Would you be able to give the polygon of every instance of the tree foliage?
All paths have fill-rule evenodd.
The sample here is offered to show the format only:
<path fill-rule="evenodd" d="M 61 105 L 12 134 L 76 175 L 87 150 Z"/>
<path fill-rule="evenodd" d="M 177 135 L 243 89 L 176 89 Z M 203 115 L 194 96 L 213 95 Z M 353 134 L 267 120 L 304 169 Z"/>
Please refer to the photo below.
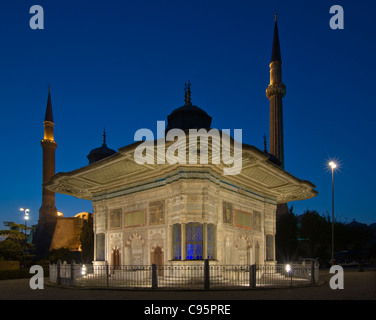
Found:
<path fill-rule="evenodd" d="M 80 236 L 81 247 L 82 253 L 82 259 L 83 263 L 91 263 L 94 259 L 94 241 L 93 220 L 93 215 L 89 213 L 88 218 L 89 219 L 84 219 Z"/>
<path fill-rule="evenodd" d="M 334 250 L 335 254 L 344 254 L 348 257 L 360 260 L 368 259 L 376 259 L 376 231 L 369 226 L 354 221 L 350 223 L 345 223 L 337 221 L 333 221 L 333 225 L 329 215 L 321 215 L 315 210 L 306 210 L 303 215 L 297 216 L 293 213 L 293 207 L 291 207 L 288 214 L 280 216 L 277 221 L 276 238 L 276 255 L 278 260 L 282 262 L 294 260 L 299 256 L 307 258 L 315 258 L 320 257 L 321 262 L 326 262 L 330 260 L 332 247 L 332 225 L 334 228 Z"/>
<path fill-rule="evenodd" d="M 55 265 L 59 259 L 62 262 L 67 261 L 65 262 L 70 263 L 73 259 L 75 262 L 79 262 L 76 255 L 71 251 L 67 248 L 61 248 L 57 249 L 54 249 L 49 252 L 46 258 L 46 260 L 50 263 L 55 263 Z"/>
<path fill-rule="evenodd" d="M 321 251 L 323 245 L 327 246 L 328 242 L 328 235 L 330 231 L 329 226 L 325 218 L 320 215 L 316 210 L 307 210 L 304 214 L 301 221 L 300 238 L 304 239 L 308 241 L 309 249 L 309 255 L 312 257 L 316 257 L 318 254 L 318 248 L 320 247 Z"/>
<path fill-rule="evenodd" d="M 31 252 L 33 247 L 33 245 L 26 242 L 27 238 L 26 231 L 33 229 L 22 224 L 17 224 L 13 222 L 4 222 L 4 225 L 10 229 L 0 230 L 0 236 L 2 236 L 6 239 L 0 242 L 0 260 L 10 260 L 21 261 L 24 267 L 28 260 L 30 262 L 32 258 Z"/>
<path fill-rule="evenodd" d="M 13 240 L 14 239 L 5 239 L 4 241 L 0 241 L 0 260 L 15 261 L 20 261 L 24 259 L 24 249 L 21 243 Z"/>
<path fill-rule="evenodd" d="M 288 213 L 279 217 L 278 219 L 276 231 L 276 248 L 277 260 L 283 262 L 287 262 L 295 260 L 297 256 L 298 236 L 298 231 L 297 218 L 293 211 L 293 206 L 291 206 Z"/>

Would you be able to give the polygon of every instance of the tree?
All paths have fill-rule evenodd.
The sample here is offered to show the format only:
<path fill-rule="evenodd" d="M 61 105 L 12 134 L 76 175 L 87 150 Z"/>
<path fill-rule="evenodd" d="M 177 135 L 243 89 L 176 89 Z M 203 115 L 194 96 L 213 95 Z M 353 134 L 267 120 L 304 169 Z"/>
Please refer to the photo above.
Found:
<path fill-rule="evenodd" d="M 89 213 L 88 218 L 89 219 L 84 219 L 80 236 L 81 247 L 82 253 L 82 259 L 83 263 L 91 263 L 94 259 L 94 241 L 93 220 L 93 215 Z"/>
<path fill-rule="evenodd" d="M 34 228 L 30 227 L 26 227 L 25 225 L 21 224 L 17 224 L 13 222 L 11 222 L 3 221 L 4 225 L 10 229 L 4 230 L 0 230 L 0 236 L 5 236 L 9 239 L 13 239 L 17 241 L 24 242 L 26 242 L 27 238 L 26 231 Z M 24 232 L 21 231 L 24 230 Z"/>
<path fill-rule="evenodd" d="M 329 226 L 326 220 L 321 216 L 319 214 L 316 210 L 306 210 L 302 217 L 300 232 L 300 237 L 307 240 L 309 245 L 309 253 L 311 257 L 316 257 L 320 251 L 320 254 L 326 250 L 322 246 L 327 244 L 327 236 L 328 232 L 326 232 Z"/>
<path fill-rule="evenodd" d="M 15 261 L 20 261 L 24 260 L 24 256 L 25 254 L 23 246 L 18 242 L 15 241 L 11 239 L 5 239 L 4 241 L 0 241 L 0 260 Z"/>
<path fill-rule="evenodd" d="M 288 213 L 280 216 L 276 224 L 276 250 L 277 260 L 283 262 L 287 262 L 295 260 L 297 255 L 297 251 L 298 241 L 297 239 L 298 235 L 297 218 L 293 211 L 293 206 L 291 206 Z"/>
<path fill-rule="evenodd" d="M 13 222 L 4 222 L 4 225 L 10 229 L 0 230 L 0 236 L 4 236 L 6 239 L 0 242 L 0 260 L 12 260 L 21 261 L 25 265 L 27 261 L 31 261 L 32 257 L 33 257 L 30 253 L 33 247 L 32 244 L 27 243 L 27 238 L 26 231 L 34 228 L 28 227 L 22 224 L 17 224 Z M 24 232 L 21 231 L 24 230 Z"/>

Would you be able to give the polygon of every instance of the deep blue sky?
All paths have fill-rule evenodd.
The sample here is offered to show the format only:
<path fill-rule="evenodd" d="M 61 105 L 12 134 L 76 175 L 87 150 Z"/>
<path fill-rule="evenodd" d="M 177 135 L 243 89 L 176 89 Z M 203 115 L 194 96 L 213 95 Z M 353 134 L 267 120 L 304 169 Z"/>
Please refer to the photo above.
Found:
<path fill-rule="evenodd" d="M 1 3 L 0 24 L 0 124 L 2 177 L 0 195 L 0 221 L 24 222 L 18 208 L 27 206 L 31 211 L 32 223 L 36 223 L 41 200 L 43 122 L 50 83 L 55 124 L 56 156 L 56 172 L 70 171 L 88 164 L 86 157 L 90 150 L 101 145 L 103 128 L 106 127 L 108 147 L 116 149 L 132 143 L 135 131 L 141 128 L 156 130 L 156 120 L 167 120 L 167 115 L 175 108 L 184 104 L 184 83 L 190 80 L 192 84 L 192 102 L 213 116 L 212 126 L 221 129 L 243 129 L 243 142 L 263 149 L 263 134 L 269 134 L 269 102 L 264 93 L 269 81 L 269 69 L 274 23 L 274 11 L 277 9 L 283 67 L 283 81 L 288 89 L 284 102 L 285 169 L 297 177 L 314 183 L 319 194 L 316 198 L 292 203 L 298 215 L 312 208 L 323 214 L 331 212 L 331 174 L 327 169 L 327 163 L 331 158 L 340 161 L 340 170 L 335 174 L 336 192 L 336 218 L 347 223 L 354 219 L 367 224 L 376 222 L 374 185 L 376 177 L 373 161 L 376 157 L 375 120 L 375 6 L 374 1 L 231 1 L 188 0 L 82 1 L 60 0 L 10 1 Z M 57 194 L 56 205 L 67 217 L 82 211 L 92 211 L 91 202 Z M 31 30 L 29 9 L 34 3 L 44 7 L 45 30 Z M 329 8 L 335 4 L 343 5 L 345 19 L 344 30 L 331 30 Z"/>

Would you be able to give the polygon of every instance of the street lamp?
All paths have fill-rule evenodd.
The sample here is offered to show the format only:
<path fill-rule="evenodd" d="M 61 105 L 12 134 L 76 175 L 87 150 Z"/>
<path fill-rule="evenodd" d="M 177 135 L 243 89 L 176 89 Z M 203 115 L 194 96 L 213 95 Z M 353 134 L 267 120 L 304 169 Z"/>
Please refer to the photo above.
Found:
<path fill-rule="evenodd" d="M 25 228 L 25 234 L 26 236 L 27 224 L 27 220 L 29 220 L 29 212 L 30 210 L 29 209 L 19 208 L 21 209 L 19 210 L 24 212 Z"/>
<path fill-rule="evenodd" d="M 332 250 L 331 265 L 332 267 L 335 263 L 334 256 L 334 168 L 335 170 L 337 166 L 335 162 L 331 161 L 329 163 L 330 168 L 331 166 L 332 176 Z"/>

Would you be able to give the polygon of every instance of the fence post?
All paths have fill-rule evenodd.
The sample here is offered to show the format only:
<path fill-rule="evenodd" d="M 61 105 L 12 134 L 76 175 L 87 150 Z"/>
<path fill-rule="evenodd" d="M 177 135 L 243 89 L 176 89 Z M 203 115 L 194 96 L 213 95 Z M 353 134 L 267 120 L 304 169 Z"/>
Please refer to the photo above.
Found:
<path fill-rule="evenodd" d="M 311 261 L 311 284 L 314 285 L 315 283 L 315 261 Z"/>
<path fill-rule="evenodd" d="M 60 258 L 57 262 L 56 267 L 56 282 L 59 286 L 61 283 L 61 276 L 60 272 L 61 266 L 61 262 Z"/>
<path fill-rule="evenodd" d="M 152 288 L 154 289 L 158 288 L 158 279 L 157 270 L 157 266 L 156 264 L 152 264 Z"/>
<path fill-rule="evenodd" d="M 210 260 L 206 259 L 204 261 L 204 288 L 205 290 L 209 290 L 210 288 L 210 276 L 209 261 Z"/>
<path fill-rule="evenodd" d="M 71 269 L 70 280 L 70 285 L 73 285 L 74 284 L 75 276 L 75 261 L 73 260 L 71 260 L 71 264 L 70 265 Z"/>
<path fill-rule="evenodd" d="M 106 260 L 106 282 L 107 288 L 109 285 L 109 266 Z"/>
<path fill-rule="evenodd" d="M 250 288 L 253 289 L 256 287 L 256 264 L 252 264 L 254 265 L 250 265 L 250 269 L 249 276 L 250 276 L 249 283 Z"/>

